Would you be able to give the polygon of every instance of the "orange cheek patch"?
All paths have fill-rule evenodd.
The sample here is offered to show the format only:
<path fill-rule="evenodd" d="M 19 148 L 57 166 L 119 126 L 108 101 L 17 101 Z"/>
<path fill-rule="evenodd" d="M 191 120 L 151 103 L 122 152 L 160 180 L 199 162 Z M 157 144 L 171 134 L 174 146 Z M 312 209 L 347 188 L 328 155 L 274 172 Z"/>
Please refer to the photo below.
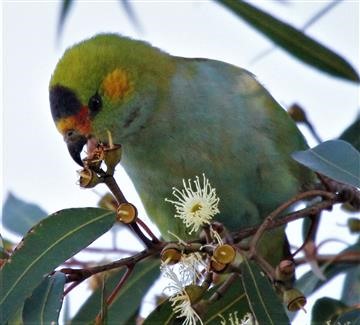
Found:
<path fill-rule="evenodd" d="M 103 81 L 102 86 L 105 95 L 112 101 L 116 101 L 121 99 L 128 95 L 132 92 L 133 88 L 133 83 L 130 79 L 128 74 L 124 69 L 117 68 L 107 75 Z"/>
<path fill-rule="evenodd" d="M 67 131 L 71 129 L 73 129 L 79 132 L 80 134 L 87 135 L 91 133 L 91 127 L 88 108 L 85 106 L 81 108 L 81 110 L 75 115 L 60 119 L 56 124 L 56 126 L 60 133 L 63 134 Z"/>

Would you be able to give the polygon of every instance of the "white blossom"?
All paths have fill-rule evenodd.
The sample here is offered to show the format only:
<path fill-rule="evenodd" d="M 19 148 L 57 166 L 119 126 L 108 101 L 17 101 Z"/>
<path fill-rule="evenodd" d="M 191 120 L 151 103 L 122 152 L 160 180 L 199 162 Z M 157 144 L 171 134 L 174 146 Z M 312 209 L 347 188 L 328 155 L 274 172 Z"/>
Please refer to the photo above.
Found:
<path fill-rule="evenodd" d="M 194 189 L 190 178 L 187 182 L 183 179 L 183 189 L 180 190 L 174 187 L 172 194 L 178 200 L 171 200 L 166 198 L 165 200 L 175 205 L 176 211 L 175 217 L 182 219 L 187 228 L 190 228 L 189 234 L 198 231 L 200 227 L 210 223 L 213 217 L 220 212 L 218 208 L 219 198 L 217 197 L 215 188 L 212 188 L 204 173 L 203 176 L 203 181 L 201 185 L 198 175 L 193 182 L 195 187 Z"/>
<path fill-rule="evenodd" d="M 169 300 L 173 309 L 174 313 L 177 314 L 177 318 L 185 318 L 183 324 L 184 325 L 195 325 L 198 321 L 198 324 L 203 324 L 200 317 L 193 308 L 191 304 L 191 300 L 186 290 L 186 286 L 182 279 L 181 280 L 170 266 L 164 265 L 162 268 L 163 275 L 170 280 L 169 284 L 164 288 L 164 291 L 168 291 L 171 296 L 170 296 Z"/>
<path fill-rule="evenodd" d="M 219 316 L 221 318 L 220 325 L 257 325 L 257 321 L 256 321 L 251 313 L 249 313 L 245 314 L 243 318 L 241 319 L 238 318 L 238 312 L 236 311 L 233 313 L 229 313 L 228 320 L 226 320 L 220 313 Z"/>

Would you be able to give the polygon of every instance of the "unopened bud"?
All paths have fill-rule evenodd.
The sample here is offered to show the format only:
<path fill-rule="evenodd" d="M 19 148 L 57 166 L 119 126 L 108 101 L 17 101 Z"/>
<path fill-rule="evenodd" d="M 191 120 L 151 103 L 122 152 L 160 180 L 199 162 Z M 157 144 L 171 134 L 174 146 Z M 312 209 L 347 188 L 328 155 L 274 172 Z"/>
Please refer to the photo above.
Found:
<path fill-rule="evenodd" d="M 178 263 L 181 259 L 182 254 L 181 253 L 178 246 L 175 244 L 169 244 L 165 246 L 161 253 L 161 260 L 167 264 L 171 264 L 170 265 Z"/>
<path fill-rule="evenodd" d="M 347 222 L 347 225 L 351 233 L 359 233 L 360 231 L 360 219 L 354 218 L 349 218 Z"/>
<path fill-rule="evenodd" d="M 275 271 L 275 278 L 276 280 L 284 282 L 291 281 L 294 276 L 295 272 L 295 265 L 293 261 L 289 260 L 282 260 L 276 268 Z"/>
<path fill-rule="evenodd" d="M 79 179 L 79 183 L 80 187 L 85 188 L 90 188 L 94 187 L 100 183 L 102 183 L 103 182 L 101 178 L 98 177 L 98 176 L 95 172 L 88 168 L 85 168 L 79 172 L 80 177 Z"/>
<path fill-rule="evenodd" d="M 287 109 L 288 113 L 292 119 L 296 122 L 307 122 L 307 118 L 305 112 L 301 107 L 301 106 L 296 103 L 294 103 Z"/>
<path fill-rule="evenodd" d="M 299 311 L 297 310 L 303 309 L 306 303 L 306 299 L 302 292 L 295 288 L 291 288 L 293 289 L 285 290 L 283 293 L 283 301 L 286 305 L 288 310 L 292 312 Z"/>
<path fill-rule="evenodd" d="M 117 210 L 117 214 L 116 219 L 121 222 L 127 224 L 133 223 L 136 219 L 137 215 L 137 211 L 134 205 L 130 203 L 123 203 L 121 204 L 120 204 Z"/>
<path fill-rule="evenodd" d="M 226 244 L 218 246 L 218 247 L 214 250 L 213 257 L 216 261 L 216 262 L 224 264 L 229 264 L 234 260 L 236 255 L 236 250 L 230 245 Z"/>

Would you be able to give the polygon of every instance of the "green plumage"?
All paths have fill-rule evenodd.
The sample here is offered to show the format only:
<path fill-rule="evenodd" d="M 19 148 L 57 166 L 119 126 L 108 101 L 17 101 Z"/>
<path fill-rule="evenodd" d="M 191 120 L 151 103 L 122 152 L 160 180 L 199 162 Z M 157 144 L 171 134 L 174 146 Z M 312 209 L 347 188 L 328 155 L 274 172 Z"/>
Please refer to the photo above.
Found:
<path fill-rule="evenodd" d="M 51 80 L 50 87 L 58 85 L 70 88 L 85 106 L 93 93 L 98 92 L 103 96 L 103 107 L 91 120 L 92 134 L 101 141 L 107 141 L 106 130 L 110 130 L 115 142 L 123 145 L 123 155 L 122 164 L 132 180 L 150 217 L 157 225 L 165 238 L 169 238 L 168 229 L 184 238 L 186 234 L 181 220 L 173 218 L 175 208 L 163 199 L 171 197 L 172 187 L 181 187 L 183 180 L 205 173 L 220 198 L 220 214 L 215 218 L 222 222 L 232 231 L 244 227 L 260 223 L 272 210 L 298 192 L 312 180 L 312 175 L 291 159 L 290 153 L 307 148 L 303 137 L 287 114 L 249 72 L 222 62 L 204 59 L 188 59 L 170 56 L 144 43 L 113 35 L 100 35 L 69 49 L 59 63 Z M 127 97 L 115 102 L 107 99 L 101 85 L 105 76 L 116 68 L 127 70 L 133 82 L 134 91 Z M 282 230 L 278 230 L 278 240 L 271 241 L 281 256 Z"/>

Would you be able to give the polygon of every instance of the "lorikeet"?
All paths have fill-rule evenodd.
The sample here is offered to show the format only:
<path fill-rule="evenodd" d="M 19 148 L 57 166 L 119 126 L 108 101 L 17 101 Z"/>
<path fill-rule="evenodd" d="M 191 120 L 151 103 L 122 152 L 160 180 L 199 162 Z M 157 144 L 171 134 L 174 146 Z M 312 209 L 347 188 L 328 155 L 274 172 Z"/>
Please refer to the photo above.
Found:
<path fill-rule="evenodd" d="M 132 180 L 149 215 L 159 228 L 164 238 L 169 238 L 168 230 L 183 238 L 187 238 L 186 229 L 180 219 L 174 218 L 174 207 L 163 199 L 171 196 L 172 186 L 181 187 L 182 180 L 205 173 L 220 198 L 220 213 L 216 218 L 232 231 L 251 225 L 259 224 L 272 210 L 298 192 L 312 181 L 312 174 L 291 159 L 290 153 L 307 148 L 304 138 L 288 115 L 250 72 L 223 62 L 207 59 L 174 57 L 144 42 L 112 34 L 101 34 L 80 43 L 68 49 L 58 63 L 50 81 L 50 102 L 52 115 L 58 130 L 65 138 L 71 156 L 81 165 L 80 153 L 87 142 L 107 143 L 109 130 L 114 142 L 123 145 L 123 155 L 121 163 Z M 272 261 L 279 260 L 283 253 L 282 247 L 285 240 L 284 228 L 268 233 L 264 240 L 263 249 Z"/>

